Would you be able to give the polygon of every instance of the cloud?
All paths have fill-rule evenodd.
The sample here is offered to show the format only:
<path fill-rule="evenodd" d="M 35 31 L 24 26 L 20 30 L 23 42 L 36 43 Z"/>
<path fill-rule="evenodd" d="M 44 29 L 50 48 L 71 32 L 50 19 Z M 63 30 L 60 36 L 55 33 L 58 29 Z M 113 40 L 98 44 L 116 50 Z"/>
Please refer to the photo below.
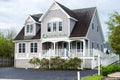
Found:
<path fill-rule="evenodd" d="M 53 1 L 54 0 L 0 0 L 0 28 L 5 28 L 16 27 L 19 31 L 22 28 L 25 20 L 28 16 L 28 15 L 32 14 L 41 13 L 45 13 L 45 12 L 51 5 Z M 102 27 L 104 31 L 104 32 L 106 36 L 106 32 L 107 26 L 105 23 L 109 18 L 108 19 L 109 15 L 109 14 L 113 13 L 115 11 L 120 12 L 120 4 L 119 6 L 120 0 L 111 0 L 113 1 L 105 0 L 55 0 L 62 4 L 71 9 L 77 9 L 91 7 L 97 7 L 100 18 L 101 24 L 102 22 Z M 4 26 L 6 27 L 3 27 Z"/>

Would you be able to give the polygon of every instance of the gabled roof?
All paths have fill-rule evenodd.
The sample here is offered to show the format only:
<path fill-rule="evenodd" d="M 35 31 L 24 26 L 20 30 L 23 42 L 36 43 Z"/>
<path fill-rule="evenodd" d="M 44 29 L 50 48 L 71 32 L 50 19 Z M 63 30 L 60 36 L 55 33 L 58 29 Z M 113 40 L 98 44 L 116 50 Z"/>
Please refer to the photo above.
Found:
<path fill-rule="evenodd" d="M 91 8 L 80 9 L 72 10 L 71 10 L 60 4 L 56 2 L 64 11 L 72 17 L 76 19 L 77 19 L 77 20 L 73 29 L 69 37 L 85 37 L 87 34 L 89 27 L 90 24 L 93 16 L 96 9 L 95 7 Z M 40 39 L 41 37 L 41 25 L 40 25 L 37 31 L 35 36 L 25 36 L 24 33 L 24 26 L 22 29 L 19 33 L 14 40 L 27 40 L 36 39 Z M 37 22 L 38 22 L 42 15 L 43 14 L 35 14 L 30 16 L 36 21 Z"/>
<path fill-rule="evenodd" d="M 54 5 L 54 4 L 58 6 L 61 10 L 62 12 L 63 10 L 63 14 L 64 12 L 66 16 L 67 14 L 67 17 L 72 19 L 76 21 L 77 21 L 75 14 L 68 8 L 59 3 L 55 1 L 54 2 L 52 5 Z M 46 15 L 49 11 L 49 9 L 53 6 L 51 6 L 47 11 L 40 19 L 39 21 L 41 21 Z"/>
<path fill-rule="evenodd" d="M 73 11 L 68 8 L 57 2 L 56 2 L 68 15 L 73 18 L 77 19 L 77 18 L 74 12 L 71 12 Z"/>
<path fill-rule="evenodd" d="M 88 31 L 89 26 L 91 22 L 93 15 L 96 9 L 94 6 L 93 8 L 89 8 L 81 9 L 72 10 L 75 14 L 76 15 L 78 20 L 75 25 L 70 35 L 70 37 L 85 37 Z"/>
<path fill-rule="evenodd" d="M 42 15 L 43 14 L 35 14 L 33 15 L 29 15 L 37 22 L 39 22 L 39 20 Z"/>

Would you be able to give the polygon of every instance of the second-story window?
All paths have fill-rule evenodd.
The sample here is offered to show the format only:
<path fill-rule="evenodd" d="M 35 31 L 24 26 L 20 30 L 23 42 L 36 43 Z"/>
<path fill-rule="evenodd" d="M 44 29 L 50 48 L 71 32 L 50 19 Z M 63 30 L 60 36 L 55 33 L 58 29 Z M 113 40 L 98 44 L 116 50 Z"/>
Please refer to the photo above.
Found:
<path fill-rule="evenodd" d="M 50 32 L 51 32 L 51 23 L 48 23 L 47 26 L 47 31 Z"/>
<path fill-rule="evenodd" d="M 59 22 L 59 31 L 62 31 L 62 22 Z"/>
<path fill-rule="evenodd" d="M 27 24 L 26 32 L 28 33 L 32 33 L 33 31 L 33 24 L 29 24 L 28 26 Z"/>
<path fill-rule="evenodd" d="M 53 22 L 53 31 L 56 31 L 56 22 Z"/>

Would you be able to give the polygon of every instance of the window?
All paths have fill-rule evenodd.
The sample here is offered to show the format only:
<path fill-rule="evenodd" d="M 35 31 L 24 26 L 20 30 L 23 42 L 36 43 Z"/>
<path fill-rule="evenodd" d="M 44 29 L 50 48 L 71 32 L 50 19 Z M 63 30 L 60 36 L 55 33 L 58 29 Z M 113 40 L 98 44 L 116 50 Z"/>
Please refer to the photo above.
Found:
<path fill-rule="evenodd" d="M 47 31 L 50 32 L 51 32 L 51 23 L 48 23 L 47 26 Z"/>
<path fill-rule="evenodd" d="M 19 43 L 19 53 L 25 53 L 25 43 Z"/>
<path fill-rule="evenodd" d="M 77 52 L 82 52 L 83 50 L 83 42 L 78 41 L 77 44 Z"/>
<path fill-rule="evenodd" d="M 92 30 L 94 30 L 94 23 L 92 23 Z"/>
<path fill-rule="evenodd" d="M 94 43 L 92 41 L 92 50 L 94 47 Z"/>
<path fill-rule="evenodd" d="M 99 44 L 97 44 L 97 49 L 99 49 Z"/>
<path fill-rule="evenodd" d="M 47 32 L 49 32 L 54 31 L 52 32 L 58 31 L 62 31 L 62 27 L 63 25 L 61 21 L 56 21 L 58 22 L 51 22 L 47 23 Z"/>
<path fill-rule="evenodd" d="M 37 51 L 37 43 L 31 43 L 31 44 L 30 48 L 31 46 L 30 52 L 32 53 L 36 53 Z"/>
<path fill-rule="evenodd" d="M 53 31 L 56 31 L 56 22 L 53 22 Z"/>
<path fill-rule="evenodd" d="M 99 31 L 99 27 L 97 25 L 97 33 Z"/>
<path fill-rule="evenodd" d="M 33 31 L 33 24 L 29 24 L 31 25 L 27 25 L 26 33 L 27 32 L 28 33 L 32 33 Z"/>
<path fill-rule="evenodd" d="M 59 31 L 62 31 L 62 22 L 59 22 Z"/>
<path fill-rule="evenodd" d="M 103 45 L 101 45 L 101 50 L 103 53 Z"/>

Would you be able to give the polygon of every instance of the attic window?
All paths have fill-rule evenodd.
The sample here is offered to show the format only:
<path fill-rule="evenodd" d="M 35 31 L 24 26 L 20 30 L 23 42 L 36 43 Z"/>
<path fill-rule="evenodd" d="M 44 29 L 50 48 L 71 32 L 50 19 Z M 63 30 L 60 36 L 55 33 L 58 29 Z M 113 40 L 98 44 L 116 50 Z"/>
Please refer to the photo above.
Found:
<path fill-rule="evenodd" d="M 26 26 L 26 32 L 28 33 L 32 33 L 33 31 L 33 24 L 30 24 Z"/>

